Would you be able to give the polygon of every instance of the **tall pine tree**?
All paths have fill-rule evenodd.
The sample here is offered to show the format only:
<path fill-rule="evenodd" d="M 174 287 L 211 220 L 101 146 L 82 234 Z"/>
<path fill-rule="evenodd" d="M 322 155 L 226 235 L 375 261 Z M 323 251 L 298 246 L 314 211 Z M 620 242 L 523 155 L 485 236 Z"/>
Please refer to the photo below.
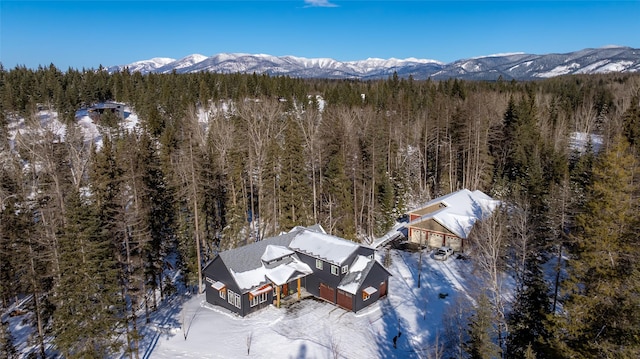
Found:
<path fill-rule="evenodd" d="M 280 230 L 289 230 L 298 225 L 311 225 L 310 221 L 312 217 L 312 194 L 310 180 L 307 175 L 307 170 L 305 167 L 303 141 L 299 128 L 292 116 L 288 116 L 285 131 L 283 150 L 281 156 L 281 178 L 279 182 L 281 193 L 281 204 L 282 210 L 280 218 Z"/>
<path fill-rule="evenodd" d="M 564 356 L 576 358 L 636 358 L 640 357 L 640 289 L 640 265 L 637 260 L 640 256 L 640 249 L 637 244 L 638 184 L 633 181 L 633 174 L 637 167 L 636 160 L 629 152 L 629 143 L 619 135 L 608 149 L 597 158 L 593 173 L 593 181 L 588 188 L 588 196 L 582 213 L 577 216 L 577 229 L 574 235 L 574 258 L 570 263 L 570 278 L 564 283 L 569 294 L 563 308 L 565 314 L 558 322 L 560 329 L 555 345 Z"/>
<path fill-rule="evenodd" d="M 113 258 L 113 244 L 104 231 L 93 204 L 86 203 L 76 191 L 68 193 L 65 216 L 68 222 L 59 238 L 60 252 L 60 280 L 56 289 L 56 309 L 53 317 L 54 341 L 56 347 L 65 358 L 107 357 L 119 351 L 121 346 L 118 334 L 122 330 L 121 295 L 118 280 L 118 264 Z"/>

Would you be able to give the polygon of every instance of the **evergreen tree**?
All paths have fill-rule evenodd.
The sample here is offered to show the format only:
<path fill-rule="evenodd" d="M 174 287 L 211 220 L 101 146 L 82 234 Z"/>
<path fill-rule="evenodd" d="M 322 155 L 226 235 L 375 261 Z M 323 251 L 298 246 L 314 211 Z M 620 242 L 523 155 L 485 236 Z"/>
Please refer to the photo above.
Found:
<path fill-rule="evenodd" d="M 25 215 L 18 210 L 17 205 L 18 200 L 17 196 L 18 192 L 17 184 L 13 176 L 3 167 L 0 167 L 0 295 L 1 307 L 9 307 L 12 298 L 16 298 L 24 288 L 20 288 L 18 279 L 20 271 L 21 262 L 24 262 L 24 257 L 20 256 L 19 249 L 20 234 L 25 232 L 24 223 Z M 11 193 L 6 196 L 5 193 Z"/>
<path fill-rule="evenodd" d="M 532 253 L 528 258 L 522 285 L 517 288 L 515 300 L 508 319 L 509 334 L 507 339 L 506 358 L 519 358 L 528 357 L 532 354 L 539 359 L 548 358 L 546 344 L 550 338 L 546 325 L 546 319 L 550 312 L 548 289 L 536 255 Z"/>
<path fill-rule="evenodd" d="M 0 358 L 13 359 L 19 358 L 18 351 L 15 345 L 15 339 L 12 334 L 10 330 L 8 322 L 2 321 L 0 319 Z"/>
<path fill-rule="evenodd" d="M 288 116 L 286 125 L 283 148 L 281 156 L 281 161 L 282 165 L 280 184 L 282 213 L 280 217 L 280 229 L 286 231 L 298 225 L 309 225 L 312 214 L 312 198 L 310 181 L 305 167 L 303 141 L 299 128 L 292 116 Z"/>
<path fill-rule="evenodd" d="M 475 310 L 469 319 L 468 330 L 468 334 L 469 338 L 463 347 L 465 351 L 471 359 L 495 359 L 501 357 L 501 348 L 494 342 L 495 330 L 492 318 L 493 316 L 489 299 L 485 294 L 481 294 L 477 300 Z"/>
<path fill-rule="evenodd" d="M 376 212 L 376 216 L 374 234 L 378 236 L 382 235 L 388 231 L 392 226 L 396 217 L 395 215 L 395 189 L 393 185 L 393 180 L 387 173 L 383 173 L 378 176 L 377 186 L 375 194 L 379 210 Z"/>
<path fill-rule="evenodd" d="M 173 194 L 165 181 L 165 176 L 161 168 L 160 160 L 157 155 L 154 145 L 147 136 L 142 136 L 139 144 L 140 148 L 140 161 L 142 173 L 142 181 L 146 190 L 143 199 L 146 216 L 145 221 L 150 239 L 143 250 L 146 258 L 145 271 L 145 280 L 154 292 L 152 297 L 154 309 L 157 307 L 155 290 L 159 288 L 161 293 L 163 280 L 162 273 L 166 255 L 173 246 L 174 232 L 174 221 Z"/>
<path fill-rule="evenodd" d="M 339 144 L 331 143 L 329 146 L 328 161 L 324 173 L 326 184 L 324 196 L 327 220 L 329 224 L 329 229 L 332 234 L 350 239 L 355 239 L 355 228 L 353 214 L 353 203 L 351 190 L 349 185 L 350 181 L 345 171 L 345 157 Z"/>
<path fill-rule="evenodd" d="M 631 105 L 623 115 L 623 131 L 624 135 L 631 146 L 631 147 L 636 149 L 636 151 L 640 152 L 640 96 L 634 96 L 631 101 Z"/>
<path fill-rule="evenodd" d="M 578 358 L 602 357 L 636 358 L 640 356 L 640 298 L 637 294 L 640 290 L 640 267 L 637 260 L 640 254 L 637 244 L 637 184 L 633 180 L 633 174 L 636 167 L 634 157 L 629 154 L 629 145 L 624 138 L 618 137 L 611 147 L 598 157 L 593 172 L 593 181 L 587 190 L 588 196 L 582 212 L 576 217 L 577 227 L 574 237 L 573 253 L 575 257 L 570 263 L 570 278 L 564 283 L 569 295 L 563 307 L 565 313 L 558 321 L 556 347 L 564 356 Z"/>
<path fill-rule="evenodd" d="M 105 234 L 94 206 L 84 202 L 76 191 L 67 194 L 66 215 L 67 223 L 59 239 L 60 245 L 60 279 L 57 289 L 56 308 L 53 318 L 54 344 L 65 358 L 106 357 L 118 352 L 121 346 L 118 335 L 122 327 L 121 299 L 117 263 L 113 258 L 113 244 Z"/>

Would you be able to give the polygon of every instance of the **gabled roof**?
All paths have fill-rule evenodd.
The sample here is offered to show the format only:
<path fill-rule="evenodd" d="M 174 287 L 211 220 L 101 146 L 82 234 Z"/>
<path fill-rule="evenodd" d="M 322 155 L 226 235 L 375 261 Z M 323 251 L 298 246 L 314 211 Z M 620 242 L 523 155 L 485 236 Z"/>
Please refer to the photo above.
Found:
<path fill-rule="evenodd" d="M 233 277 L 240 288 L 245 292 L 267 283 L 268 280 L 278 285 L 284 284 L 293 279 L 301 277 L 312 273 L 311 268 L 300 260 L 297 255 L 293 254 L 276 266 L 270 266 L 262 265 L 257 268 L 243 272 L 237 272 L 230 270 Z"/>
<path fill-rule="evenodd" d="M 262 262 L 270 262 L 275 261 L 282 258 L 290 255 L 294 253 L 293 251 L 286 247 L 277 245 L 273 245 L 269 244 L 266 248 L 261 258 Z"/>
<path fill-rule="evenodd" d="M 289 232 L 241 247 L 225 251 L 219 253 L 220 258 L 231 274 L 240 289 L 247 291 L 271 281 L 279 285 L 297 277 L 312 273 L 311 268 L 300 260 L 295 250 L 340 266 L 360 247 L 358 244 L 335 236 L 328 235 L 320 225 L 309 227 L 296 227 Z"/>
<path fill-rule="evenodd" d="M 267 269 L 265 275 L 269 280 L 277 285 L 282 285 L 297 277 L 299 277 L 302 275 L 307 275 L 312 273 L 312 269 L 306 264 L 299 260 L 298 255 L 293 255 L 291 261 L 285 264 L 277 266 L 271 269 Z"/>
<path fill-rule="evenodd" d="M 302 228 L 297 228 L 287 233 L 272 237 L 241 247 L 220 252 L 219 256 L 239 287 L 244 291 L 248 291 L 257 286 L 265 284 L 270 278 L 269 274 L 277 280 L 281 279 L 286 271 L 290 276 L 307 272 L 306 274 L 310 273 L 311 269 L 299 260 L 295 253 L 287 248 L 289 243 Z M 288 267 L 288 270 L 277 269 L 278 266 Z M 273 263 L 265 265 L 266 262 L 275 262 L 280 260 L 280 263 Z"/>
<path fill-rule="evenodd" d="M 357 251 L 360 246 L 359 244 L 337 237 L 323 233 L 307 230 L 303 230 L 296 235 L 289 245 L 291 249 L 301 252 L 316 258 L 321 259 L 333 264 L 341 266 L 351 255 Z"/>
<path fill-rule="evenodd" d="M 426 214 L 421 217 L 410 222 L 407 226 L 411 226 L 424 221 L 432 219 L 436 221 L 456 235 L 461 238 L 467 238 L 474 224 L 477 220 L 485 218 L 492 213 L 500 205 L 500 201 L 493 199 L 484 193 L 478 190 L 472 192 L 466 189 L 463 189 L 432 200 L 420 207 L 409 213 L 418 211 L 438 203 L 442 203 L 445 207 L 430 213 Z"/>
<path fill-rule="evenodd" d="M 350 266 L 348 274 L 342 279 L 337 288 L 351 294 L 355 295 L 362 286 L 365 280 L 374 266 L 378 266 L 391 277 L 391 273 L 378 262 L 374 259 L 359 255 L 358 255 Z"/>
<path fill-rule="evenodd" d="M 375 259 L 370 259 L 362 255 L 358 255 L 349 269 L 349 273 L 344 277 L 338 286 L 338 289 L 342 290 L 355 295 L 358 289 L 362 284 L 362 283 L 375 263 Z"/>
<path fill-rule="evenodd" d="M 252 243 L 248 245 L 225 251 L 219 253 L 219 255 L 227 267 L 235 272 L 243 272 L 254 269 L 262 266 L 262 256 L 265 252 L 267 246 L 272 245 L 284 247 L 287 247 L 296 234 L 296 232 L 290 232 L 274 237 L 270 237 L 258 242 Z"/>

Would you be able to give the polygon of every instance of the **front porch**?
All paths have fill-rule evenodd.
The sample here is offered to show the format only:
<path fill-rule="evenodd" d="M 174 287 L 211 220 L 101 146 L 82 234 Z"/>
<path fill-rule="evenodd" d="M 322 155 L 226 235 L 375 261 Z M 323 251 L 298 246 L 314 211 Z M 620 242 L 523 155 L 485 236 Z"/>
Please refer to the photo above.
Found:
<path fill-rule="evenodd" d="M 284 284 L 280 285 L 274 285 L 275 294 L 274 297 L 274 303 L 278 308 L 282 306 L 286 307 L 305 298 L 312 297 L 313 295 L 307 291 L 302 283 L 304 277 L 299 277 L 294 280 Z"/>
<path fill-rule="evenodd" d="M 300 296 L 296 293 L 289 295 L 285 297 L 281 298 L 281 307 L 287 308 L 296 303 L 302 300 L 307 298 L 314 297 L 311 293 L 307 292 L 305 288 L 301 288 L 300 292 Z"/>

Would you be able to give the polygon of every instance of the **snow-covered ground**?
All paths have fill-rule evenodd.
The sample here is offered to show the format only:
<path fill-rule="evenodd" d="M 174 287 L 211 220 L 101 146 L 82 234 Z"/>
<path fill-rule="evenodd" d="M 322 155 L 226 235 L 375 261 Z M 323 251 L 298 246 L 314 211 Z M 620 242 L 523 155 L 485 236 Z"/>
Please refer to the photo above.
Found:
<path fill-rule="evenodd" d="M 418 289 L 418 276 L 420 265 L 420 253 L 391 249 L 388 253 L 392 259 L 389 269 L 392 275 L 389 282 L 389 293 L 387 297 L 357 313 L 349 312 L 328 303 L 315 299 L 305 299 L 287 308 L 270 307 L 242 318 L 222 308 L 206 303 L 204 295 L 186 295 L 166 304 L 157 312 L 153 314 L 152 324 L 147 329 L 141 353 L 143 358 L 234 358 L 248 355 L 254 358 L 417 358 L 427 357 L 427 350 L 432 350 L 438 336 L 441 344 L 444 331 L 443 318 L 446 312 L 461 295 L 465 299 L 476 281 L 472 273 L 472 261 L 452 258 L 443 262 L 434 260 L 428 251 L 422 258 L 421 285 Z M 399 334 L 397 348 L 393 348 L 393 337 Z"/>
<path fill-rule="evenodd" d="M 389 290 L 388 296 L 357 313 L 350 312 L 318 299 L 308 298 L 287 307 L 278 308 L 271 306 L 242 318 L 223 308 L 207 304 L 203 294 L 177 294 L 160 304 L 158 310 L 151 313 L 149 324 L 144 324 L 144 313 L 140 313 L 139 326 L 143 338 L 140 344 L 140 357 L 145 359 L 194 358 L 235 358 L 244 356 L 255 358 L 426 358 L 445 342 L 445 322 L 448 311 L 456 306 L 458 301 L 469 303 L 471 294 L 479 283 L 473 272 L 473 261 L 453 257 L 445 261 L 434 260 L 430 252 L 424 250 L 420 267 L 420 253 L 393 249 L 387 250 L 383 248 L 377 256 L 391 255 Z M 2 319 L 8 322 L 19 350 L 24 353 L 34 350 L 33 343 L 27 343 L 29 335 L 33 334 L 33 327 L 27 324 L 30 313 L 9 317 L 10 309 Z M 396 349 L 393 345 L 393 337 L 398 336 Z"/>
<path fill-rule="evenodd" d="M 243 318 L 239 317 L 224 309 L 207 304 L 203 295 L 178 294 L 161 303 L 157 311 L 151 313 L 151 322 L 144 325 L 144 314 L 140 313 L 140 328 L 143 338 L 140 344 L 141 358 L 234 358 L 248 355 L 255 358 L 422 358 L 442 344 L 448 312 L 460 301 L 469 301 L 479 282 L 472 269 L 473 261 L 454 258 L 441 262 L 433 259 L 430 252 L 423 251 L 422 259 L 418 252 L 379 248 L 377 256 L 380 261 L 387 255 L 391 258 L 388 296 L 357 313 L 348 312 L 331 304 L 315 299 L 305 299 L 287 308 L 276 308 L 272 306 Z M 27 339 L 33 332 L 33 327 L 28 324 L 29 313 L 19 311 L 28 307 L 29 298 L 24 298 L 23 303 L 17 303 L 1 318 L 9 323 L 11 332 L 22 353 L 30 352 L 35 344 Z M 76 115 L 76 123 L 81 128 L 86 142 L 93 142 L 99 149 L 102 144 L 102 132 L 86 113 L 81 110 Z M 55 134 L 62 142 L 67 132 L 66 126 L 59 122 L 56 112 L 42 111 L 36 115 L 40 130 L 49 129 Z M 24 119 L 15 119 L 9 126 L 10 141 L 14 144 L 18 135 L 34 130 L 34 126 L 27 127 Z M 122 126 L 132 130 L 138 126 L 138 117 L 127 108 Z M 373 246 L 379 246 L 397 236 L 401 224 L 397 224 L 387 235 L 373 241 Z M 199 113 L 200 122 L 208 122 L 203 113 Z M 393 345 L 393 338 L 397 336 L 397 349 Z"/>
<path fill-rule="evenodd" d="M 15 150 L 16 142 L 21 135 L 32 134 L 36 132 L 43 136 L 45 131 L 49 132 L 54 136 L 56 141 L 64 141 L 67 134 L 67 126 L 61 122 L 56 111 L 48 110 L 39 110 L 35 115 L 32 123 L 28 124 L 29 120 L 22 117 L 16 118 L 9 118 L 8 135 L 9 144 L 11 150 Z M 81 109 L 76 112 L 75 116 L 76 124 L 84 137 L 85 144 L 91 143 L 99 149 L 102 147 L 102 135 L 101 126 L 96 124 L 88 114 L 87 109 Z M 120 128 L 129 131 L 131 131 L 139 127 L 139 120 L 138 116 L 129 106 L 125 106 L 125 117 L 119 124 Z"/>

